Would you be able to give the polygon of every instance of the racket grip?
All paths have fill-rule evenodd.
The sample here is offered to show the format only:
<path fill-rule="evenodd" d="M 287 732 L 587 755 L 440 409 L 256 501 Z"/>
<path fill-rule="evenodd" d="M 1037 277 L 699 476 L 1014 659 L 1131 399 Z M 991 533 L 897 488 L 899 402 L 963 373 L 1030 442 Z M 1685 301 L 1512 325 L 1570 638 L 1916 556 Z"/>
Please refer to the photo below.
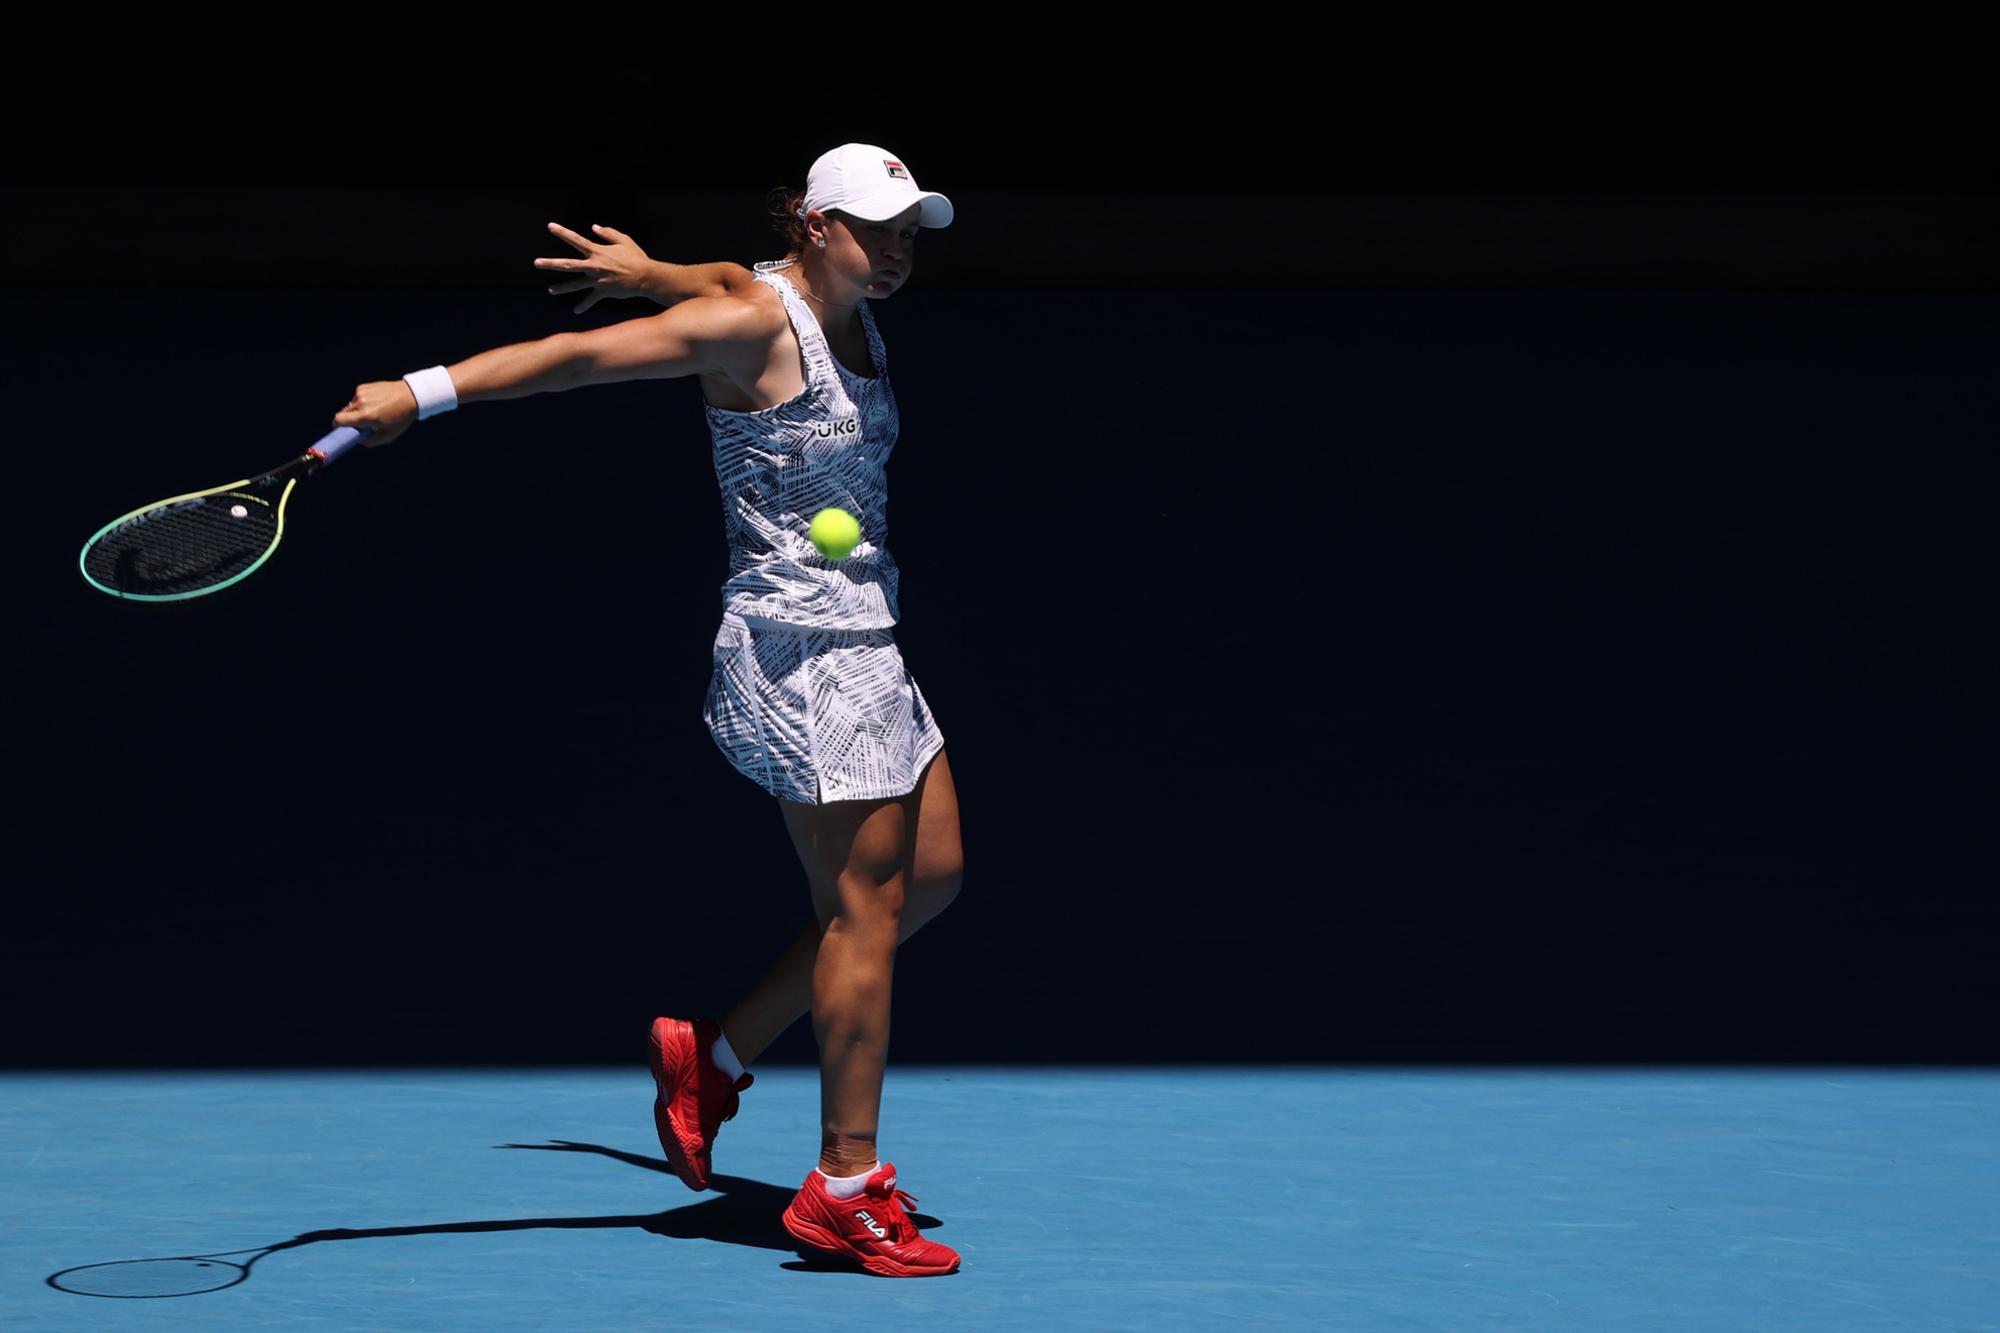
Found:
<path fill-rule="evenodd" d="M 309 448 L 308 452 L 318 457 L 322 466 L 330 464 L 372 431 L 346 427 L 340 427 L 330 432 Z"/>

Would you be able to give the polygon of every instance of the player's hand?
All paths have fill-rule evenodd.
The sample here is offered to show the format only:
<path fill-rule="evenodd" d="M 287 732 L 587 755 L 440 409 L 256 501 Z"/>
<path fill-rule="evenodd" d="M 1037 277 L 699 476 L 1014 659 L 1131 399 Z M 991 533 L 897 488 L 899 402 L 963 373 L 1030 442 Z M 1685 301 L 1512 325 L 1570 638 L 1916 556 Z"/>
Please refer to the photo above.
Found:
<path fill-rule="evenodd" d="M 575 309 L 575 313 L 583 313 L 599 300 L 611 297 L 646 297 L 642 279 L 653 262 L 629 236 L 612 228 L 594 224 L 591 230 L 604 240 L 594 241 L 551 221 L 548 230 L 574 247 L 584 258 L 537 258 L 535 266 L 576 276 L 547 289 L 553 294 L 588 290 L 586 298 Z"/>
<path fill-rule="evenodd" d="M 372 431 L 360 442 L 367 447 L 376 447 L 392 442 L 407 430 L 417 419 L 419 410 L 414 391 L 405 380 L 362 383 L 357 386 L 348 404 L 333 416 L 335 426 L 348 426 Z"/>

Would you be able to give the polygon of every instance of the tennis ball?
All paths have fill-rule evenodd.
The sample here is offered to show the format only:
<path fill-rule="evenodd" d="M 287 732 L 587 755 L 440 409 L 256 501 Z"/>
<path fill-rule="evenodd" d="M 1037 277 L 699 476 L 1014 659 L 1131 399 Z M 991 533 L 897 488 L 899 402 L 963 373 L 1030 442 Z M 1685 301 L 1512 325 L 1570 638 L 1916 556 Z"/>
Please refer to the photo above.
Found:
<path fill-rule="evenodd" d="M 810 521 L 809 538 L 822 555 L 831 560 L 841 560 L 848 555 L 861 538 L 861 529 L 856 519 L 845 510 L 837 507 L 828 507 L 817 512 Z"/>

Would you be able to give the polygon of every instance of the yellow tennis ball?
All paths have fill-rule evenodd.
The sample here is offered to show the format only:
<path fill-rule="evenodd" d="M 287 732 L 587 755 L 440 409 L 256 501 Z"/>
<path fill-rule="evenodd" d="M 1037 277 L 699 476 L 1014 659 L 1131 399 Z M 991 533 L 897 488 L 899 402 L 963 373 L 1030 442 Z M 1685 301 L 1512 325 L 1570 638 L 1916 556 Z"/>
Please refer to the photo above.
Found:
<path fill-rule="evenodd" d="M 828 507 L 817 512 L 810 522 L 809 538 L 822 555 L 831 560 L 841 560 L 849 554 L 861 538 L 861 529 L 855 517 L 839 507 Z"/>

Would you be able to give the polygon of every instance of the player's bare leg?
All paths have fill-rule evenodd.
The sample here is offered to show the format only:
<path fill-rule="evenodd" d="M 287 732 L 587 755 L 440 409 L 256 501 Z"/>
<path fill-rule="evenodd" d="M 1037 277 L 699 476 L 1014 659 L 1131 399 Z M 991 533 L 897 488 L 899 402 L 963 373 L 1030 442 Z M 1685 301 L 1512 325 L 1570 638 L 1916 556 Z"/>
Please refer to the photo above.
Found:
<path fill-rule="evenodd" d="M 814 908 L 824 924 L 812 976 L 811 1009 L 821 1057 L 822 1143 L 820 1169 L 831 1176 L 847 1176 L 873 1168 L 878 1162 L 876 1146 L 880 1098 L 889 1041 L 893 968 L 905 897 L 904 849 L 907 812 L 901 800 L 834 802 L 820 808 L 814 820 L 820 865 L 832 874 L 832 891 L 814 894 Z"/>
<path fill-rule="evenodd" d="M 815 850 L 814 805 L 780 801 L 787 826 L 808 879 L 816 909 L 816 918 L 805 923 L 763 977 L 721 1018 L 721 1027 L 738 1059 L 748 1066 L 812 1006 L 813 978 L 826 925 L 817 915 L 817 905 L 835 896 L 834 875 L 822 866 Z M 901 800 L 911 812 L 904 824 L 910 836 L 905 865 L 910 868 L 898 933 L 899 944 L 943 911 L 957 895 L 964 875 L 956 792 L 947 757 L 942 750 L 926 767 L 914 790 Z"/>

